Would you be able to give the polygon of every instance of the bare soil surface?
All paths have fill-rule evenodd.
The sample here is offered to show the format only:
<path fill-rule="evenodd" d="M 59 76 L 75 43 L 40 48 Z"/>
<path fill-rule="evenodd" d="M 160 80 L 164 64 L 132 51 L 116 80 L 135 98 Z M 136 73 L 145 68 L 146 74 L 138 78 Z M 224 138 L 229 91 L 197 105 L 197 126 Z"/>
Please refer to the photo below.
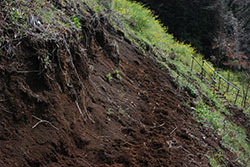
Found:
<path fill-rule="evenodd" d="M 73 35 L 66 38 L 62 41 L 46 41 L 29 36 L 14 43 L 15 52 L 10 56 L 6 55 L 7 51 L 0 53 L 0 161 L 0 167 L 66 167 L 70 166 L 81 167 L 167 167 L 203 167 L 210 166 L 207 155 L 214 154 L 220 149 L 226 152 L 223 163 L 228 167 L 238 166 L 235 162 L 236 156 L 223 147 L 220 143 L 220 137 L 213 134 L 212 130 L 203 127 L 192 118 L 192 111 L 184 104 L 192 98 L 177 87 L 167 70 L 161 70 L 160 65 L 145 56 L 123 36 L 121 32 L 116 32 L 106 20 L 97 20 L 97 24 L 89 24 L 91 18 L 86 18 L 85 22 L 82 22 L 82 33 L 85 38 L 79 39 Z M 49 62 L 44 62 L 44 55 L 49 55 Z M 110 73 L 112 79 L 106 77 Z"/>

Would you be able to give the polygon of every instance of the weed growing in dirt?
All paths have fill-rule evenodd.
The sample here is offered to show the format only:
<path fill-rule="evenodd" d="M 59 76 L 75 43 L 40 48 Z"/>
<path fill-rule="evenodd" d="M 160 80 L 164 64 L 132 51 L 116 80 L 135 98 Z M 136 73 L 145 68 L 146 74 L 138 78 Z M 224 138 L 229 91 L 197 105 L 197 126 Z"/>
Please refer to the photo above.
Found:
<path fill-rule="evenodd" d="M 108 82 L 111 82 L 113 79 L 113 77 L 119 79 L 121 82 L 122 80 L 122 78 L 120 74 L 118 74 L 122 71 L 115 69 L 117 70 L 113 70 L 115 71 L 111 74 L 112 73 L 108 73 L 106 76 Z"/>
<path fill-rule="evenodd" d="M 121 81 L 122 81 L 122 78 L 120 74 L 118 74 L 122 71 L 116 69 L 115 71 L 114 69 L 114 76 Z"/>
<path fill-rule="evenodd" d="M 111 118 L 110 117 L 115 114 L 114 113 L 112 110 L 112 108 L 106 108 L 106 110 L 107 114 L 106 112 L 107 116 L 106 119 L 109 121 L 111 121 Z"/>
<path fill-rule="evenodd" d="M 112 108 L 106 108 L 107 114 L 107 115 L 111 115 L 115 113 L 112 112 Z"/>
<path fill-rule="evenodd" d="M 112 73 L 108 73 L 106 76 L 108 82 L 111 82 L 113 78 L 111 74 Z"/>
<path fill-rule="evenodd" d="M 208 156 L 209 162 L 209 164 L 213 167 L 221 167 L 221 164 L 218 163 L 216 159 L 216 158 Z"/>
<path fill-rule="evenodd" d="M 118 111 L 121 115 L 125 115 L 125 111 L 121 109 L 118 110 Z"/>

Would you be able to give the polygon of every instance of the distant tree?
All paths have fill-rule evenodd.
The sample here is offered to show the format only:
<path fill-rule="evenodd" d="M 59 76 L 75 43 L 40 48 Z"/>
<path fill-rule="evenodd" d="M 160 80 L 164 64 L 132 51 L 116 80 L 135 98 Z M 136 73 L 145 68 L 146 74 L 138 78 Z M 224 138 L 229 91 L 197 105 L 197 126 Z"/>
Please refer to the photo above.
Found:
<path fill-rule="evenodd" d="M 219 23 L 218 35 L 215 39 L 214 47 L 214 51 L 219 50 L 218 54 L 214 54 L 217 56 L 216 60 L 220 65 L 224 65 L 234 69 L 243 70 L 249 70 L 250 46 L 250 2 L 245 0 L 223 0 L 218 3 L 219 5 L 218 15 Z"/>

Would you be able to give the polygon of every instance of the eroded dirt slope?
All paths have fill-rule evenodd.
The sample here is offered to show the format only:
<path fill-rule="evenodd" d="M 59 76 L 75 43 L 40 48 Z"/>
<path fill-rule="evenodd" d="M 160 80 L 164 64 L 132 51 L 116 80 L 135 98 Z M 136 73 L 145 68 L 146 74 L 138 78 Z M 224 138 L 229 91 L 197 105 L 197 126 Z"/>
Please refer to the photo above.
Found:
<path fill-rule="evenodd" d="M 220 138 L 214 135 L 209 129 L 205 129 L 192 118 L 191 110 L 183 105 L 191 98 L 185 93 L 180 90 L 166 70 L 161 70 L 160 66 L 151 59 L 146 57 L 124 37 L 122 32 L 116 32 L 105 18 L 93 22 L 92 17 L 87 17 L 81 21 L 82 32 L 62 38 L 61 41 L 46 41 L 30 36 L 12 43 L 15 49 L 12 54 L 7 55 L 7 50 L 1 53 L 0 60 L 0 167 L 7 167 L 53 167 L 66 167 L 70 166 L 83 167 L 111 166 L 115 167 L 124 166 L 145 166 L 154 167 L 158 166 L 181 167 L 209 166 L 207 154 L 214 153 L 219 149 L 224 150 L 226 158 L 232 160 L 223 162 L 228 166 L 238 166 L 233 162 L 236 157 L 219 144 Z M 82 34 L 82 38 L 76 37 Z M 45 120 L 39 123 L 39 119 Z M 110 77 L 106 77 L 110 73 Z"/>

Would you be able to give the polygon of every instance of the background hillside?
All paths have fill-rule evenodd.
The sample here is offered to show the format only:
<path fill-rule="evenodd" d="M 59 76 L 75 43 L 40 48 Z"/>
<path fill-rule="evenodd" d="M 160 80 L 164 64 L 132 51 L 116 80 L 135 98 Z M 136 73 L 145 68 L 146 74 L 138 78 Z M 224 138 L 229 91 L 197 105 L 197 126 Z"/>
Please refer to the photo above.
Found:
<path fill-rule="evenodd" d="M 240 69 L 246 69 L 249 67 L 250 57 L 250 17 L 250 2 L 246 0 L 241 1 L 235 0 L 224 0 L 220 1 L 216 0 L 210 0 L 206 1 L 194 0 L 189 1 L 181 0 L 176 1 L 172 0 L 165 1 L 163 0 L 138 0 L 139 2 L 143 2 L 146 6 L 150 6 L 156 13 L 167 27 L 169 32 L 173 34 L 178 40 L 190 43 L 194 46 L 208 58 L 213 61 L 216 66 L 226 67 Z"/>
<path fill-rule="evenodd" d="M 207 61 L 210 68 L 199 67 L 203 57 L 191 45 L 179 42 L 167 30 L 150 9 L 145 8 L 140 4 L 125 0 L 50 0 L 46 1 L 40 0 L 29 1 L 17 0 L 2 0 L 0 4 L 0 134 L 0 167 L 66 167 L 70 166 L 83 167 L 159 167 L 163 166 L 176 167 L 215 167 L 220 166 L 231 167 L 248 167 L 250 159 L 250 99 L 247 95 L 249 86 L 245 76 L 234 72 L 217 69 L 220 73 L 229 75 L 241 89 L 236 89 L 231 85 L 219 85 L 216 77 L 212 75 L 215 69 L 212 63 Z"/>

